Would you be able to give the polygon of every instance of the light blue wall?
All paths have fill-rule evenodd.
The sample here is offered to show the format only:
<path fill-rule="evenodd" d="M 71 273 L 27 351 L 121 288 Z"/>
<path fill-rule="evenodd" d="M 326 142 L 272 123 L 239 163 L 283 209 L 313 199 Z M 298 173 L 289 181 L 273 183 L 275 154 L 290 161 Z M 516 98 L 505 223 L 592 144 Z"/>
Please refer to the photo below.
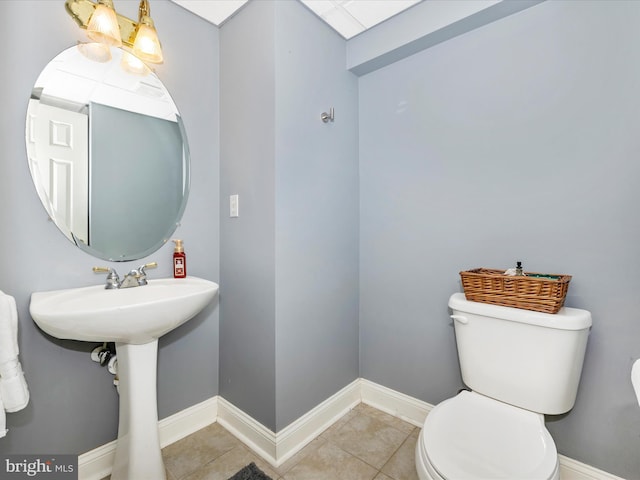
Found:
<path fill-rule="evenodd" d="M 61 51 L 75 44 L 82 36 L 73 20 L 65 13 L 64 2 L 12 0 L 0 2 L 0 48 L 3 73 L 0 77 L 0 94 L 3 106 L 0 133 L 0 290 L 15 296 L 18 306 L 20 355 L 31 394 L 30 404 L 22 412 L 7 414 L 8 436 L 0 440 L 0 453 L 82 453 L 115 439 L 118 421 L 118 398 L 109 373 L 90 360 L 89 353 L 94 344 L 55 340 L 41 332 L 32 321 L 28 312 L 30 292 L 97 284 L 103 280 L 91 271 L 91 266 L 110 264 L 91 257 L 74 247 L 48 219 L 32 184 L 27 165 L 24 132 L 27 103 L 34 83 L 42 68 Z M 166 60 L 157 70 L 181 112 L 189 138 L 192 158 L 192 188 L 188 206 L 176 235 L 184 239 L 190 274 L 219 282 L 219 213 L 218 48 L 218 32 L 216 28 L 169 2 L 153 2 L 153 17 L 162 37 Z M 217 371 L 218 309 L 213 305 L 190 322 L 161 339 L 158 370 L 158 408 L 162 418 L 216 395 L 218 391 Z M 166 245 L 156 253 L 138 262 L 112 265 L 122 272 L 145 261 L 159 261 L 158 269 L 149 271 L 150 278 L 171 276 L 171 245 Z M 211 46 L 193 57 L 184 54 L 191 42 Z M 136 16 L 137 2 L 117 2 L 127 16 Z"/>
<path fill-rule="evenodd" d="M 387 21 L 379 24 L 350 39 L 347 43 L 347 68 L 354 73 L 361 76 L 391 64 L 440 43 L 535 5 L 545 0 L 523 0 L 511 1 L 478 0 L 470 1 L 451 0 L 438 2 L 421 1 Z"/>
<path fill-rule="evenodd" d="M 640 356 L 640 324 L 638 317 L 640 218 L 638 211 L 640 95 L 640 51 L 637 47 L 640 2 L 549 1 L 450 40 L 359 78 L 361 214 L 360 376 L 434 404 L 455 394 L 461 385 L 447 300 L 450 294 L 460 290 L 458 271 L 475 267 L 508 267 L 521 259 L 527 269 L 573 274 L 566 305 L 591 310 L 594 322 L 575 408 L 569 414 L 546 419 L 560 453 L 632 480 L 640 473 L 640 411 L 629 380 L 632 361 Z"/>
<path fill-rule="evenodd" d="M 358 282 L 357 79 L 345 70 L 344 41 L 297 2 L 259 2 L 251 2 L 221 28 L 221 122 L 222 126 L 221 173 L 221 266 L 220 392 L 223 397 L 274 431 L 281 429 L 358 377 Z M 240 194 L 240 217 L 230 219 L 228 199 L 230 194 Z M 322 124 L 319 114 L 334 105 L 339 117 L 335 124 Z"/>
<path fill-rule="evenodd" d="M 266 426 L 274 429 L 275 421 L 275 135 L 274 113 L 275 109 L 274 9 L 272 2 L 252 2 L 221 28 L 220 34 L 221 156 L 221 260 L 220 395 Z M 239 218 L 229 218 L 229 195 L 239 194 Z"/>
<path fill-rule="evenodd" d="M 345 41 L 298 2 L 276 2 L 276 91 L 276 177 L 276 432 L 285 427 L 358 377 L 358 201 L 357 78 L 345 69 Z M 331 107 L 335 108 L 335 122 L 324 124 L 319 117 Z"/>
<path fill-rule="evenodd" d="M 477 266 L 508 266 L 520 258 L 528 268 L 574 274 L 566 304 L 593 311 L 594 323 L 576 408 L 565 416 L 547 420 L 562 454 L 631 479 L 640 471 L 640 413 L 628 379 L 632 361 L 640 356 L 640 324 L 635 320 L 640 222 L 636 214 L 639 142 L 635 130 L 639 119 L 640 49 L 636 48 L 640 3 L 616 1 L 545 2 L 355 79 L 345 72 L 345 42 L 296 2 L 251 2 L 219 30 L 169 2 L 153 1 L 153 17 L 161 33 L 167 62 L 157 69 L 184 117 L 192 155 L 192 191 L 178 236 L 185 240 L 190 274 L 220 282 L 220 333 L 216 306 L 161 340 L 159 363 L 159 411 L 162 418 L 218 393 L 276 432 L 359 376 L 435 404 L 454 394 L 461 384 L 446 299 L 460 289 L 457 271 Z M 0 139 L 0 289 L 17 297 L 19 313 L 21 355 L 33 398 L 26 410 L 8 415 L 9 435 L 0 441 L 2 453 L 83 452 L 116 438 L 117 398 L 108 373 L 89 360 L 90 344 L 56 341 L 42 334 L 27 315 L 30 292 L 97 283 L 90 267 L 99 262 L 74 248 L 47 219 L 29 178 L 24 143 L 24 120 L 30 89 L 45 63 L 78 40 L 77 28 L 57 1 L 0 1 L 1 58 L 12 74 L 0 76 L 3 110 Z M 170 245 L 148 258 L 162 262 L 152 275 L 170 276 Z M 228 218 L 228 195 L 240 194 L 240 218 Z M 324 125 L 318 117 L 331 106 L 336 107 L 336 122 Z M 196 55 L 184 55 L 192 39 L 205 47 Z M 129 16 L 135 16 L 135 2 L 120 1 Z M 14 17 L 33 19 L 18 26 Z"/>

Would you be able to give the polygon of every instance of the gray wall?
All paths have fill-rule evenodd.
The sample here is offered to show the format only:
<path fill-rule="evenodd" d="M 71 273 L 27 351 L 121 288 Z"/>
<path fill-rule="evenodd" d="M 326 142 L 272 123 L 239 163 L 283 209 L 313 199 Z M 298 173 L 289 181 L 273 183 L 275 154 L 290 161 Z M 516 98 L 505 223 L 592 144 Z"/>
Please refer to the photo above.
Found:
<path fill-rule="evenodd" d="M 3 74 L 0 78 L 0 94 L 3 104 L 0 146 L 0 289 L 16 298 L 18 307 L 20 356 L 31 393 L 31 402 L 22 412 L 7 414 L 8 436 L 0 440 L 0 453 L 82 453 L 116 438 L 118 398 L 109 373 L 90 360 L 89 353 L 94 344 L 52 339 L 40 331 L 28 315 L 30 292 L 96 284 L 103 280 L 91 271 L 91 266 L 110 264 L 91 257 L 74 247 L 47 218 L 29 176 L 24 139 L 24 129 L 27 105 L 32 87 L 42 68 L 57 54 L 83 38 L 75 23 L 65 12 L 64 2 L 15 0 L 0 2 L 0 33 Z M 184 239 L 190 274 L 219 282 L 219 205 L 218 54 L 218 29 L 168 1 L 154 1 L 152 15 L 160 33 L 166 60 L 157 70 L 181 112 L 189 138 L 192 158 L 192 188 L 188 206 L 175 236 Z M 160 418 L 165 417 L 217 394 L 218 308 L 214 304 L 195 319 L 161 339 L 159 355 L 158 402 Z M 172 245 L 165 245 L 158 252 L 138 262 L 111 264 L 121 272 L 146 261 L 158 261 L 159 269 L 149 271 L 150 278 L 171 276 Z M 120 0 L 116 8 L 131 17 L 137 16 L 137 3 Z M 184 55 L 190 42 L 212 46 L 196 56 Z"/>
<path fill-rule="evenodd" d="M 461 384 L 446 302 L 450 293 L 460 289 L 457 271 L 478 266 L 509 266 L 519 259 L 530 269 L 574 274 L 566 304 L 591 310 L 595 320 L 575 409 L 547 422 L 562 454 L 633 480 L 640 470 L 640 413 L 628 379 L 632 361 L 640 356 L 640 326 L 635 319 L 640 221 L 635 214 L 638 138 L 640 49 L 636 48 L 640 6 L 637 2 L 546 2 L 365 75 L 356 83 L 344 70 L 344 42 L 296 2 L 251 2 L 221 28 L 219 45 L 217 29 L 169 2 L 155 0 L 152 13 L 161 34 L 167 62 L 157 69 L 183 115 L 192 153 L 192 191 L 178 236 L 185 240 L 189 273 L 220 282 L 220 355 L 218 361 L 218 310 L 216 306 L 162 339 L 159 360 L 159 411 L 162 418 L 219 393 L 275 432 L 359 376 L 435 404 L 454 394 Z M 117 396 L 108 373 L 89 360 L 90 344 L 52 340 L 37 329 L 27 313 L 30 292 L 96 283 L 91 266 L 102 263 L 74 248 L 48 220 L 29 178 L 24 143 L 24 120 L 30 90 L 44 64 L 79 38 L 77 28 L 58 1 L 0 1 L 2 60 L 12 74 L 0 76 L 3 109 L 0 139 L 0 289 L 15 296 L 19 307 L 21 357 L 33 398 L 25 411 L 8 415 L 9 435 L 0 441 L 1 453 L 81 453 L 116 438 Z M 170 276 L 171 245 L 146 259 L 162 262 L 151 276 Z M 228 218 L 228 196 L 240 194 L 240 218 Z M 332 105 L 336 108 L 336 123 L 324 125 L 318 117 Z M 193 39 L 210 47 L 193 56 L 184 54 Z M 117 1 L 127 15 L 135 16 L 135 2 Z M 19 25 L 15 18 L 32 19 Z M 360 167 L 357 178 L 358 136 Z"/>
<path fill-rule="evenodd" d="M 221 28 L 221 117 L 222 133 L 221 166 L 221 269 L 220 395 L 276 432 L 358 377 L 358 280 L 357 79 L 345 70 L 345 41 L 297 2 L 259 2 L 251 2 Z M 240 195 L 240 217 L 229 218 L 228 197 L 232 194 Z M 319 114 L 334 105 L 338 118 L 334 124 L 322 124 Z"/>
<path fill-rule="evenodd" d="M 221 28 L 220 36 L 221 202 L 220 222 L 221 258 L 220 391 L 222 396 L 263 424 L 273 429 L 275 425 L 275 152 L 274 96 L 275 68 L 274 31 L 273 27 L 274 9 L 272 2 L 252 2 Z M 239 218 L 229 218 L 229 197 L 233 194 L 239 194 Z"/>
<path fill-rule="evenodd" d="M 277 2 L 276 15 L 276 273 L 276 389 L 277 432 L 358 377 L 358 202 L 357 78 L 345 70 L 345 41 L 298 2 Z M 331 107 L 335 108 L 335 122 L 324 124 L 319 117 Z"/>
<path fill-rule="evenodd" d="M 640 258 L 637 254 L 640 232 L 638 179 L 640 175 L 638 124 L 640 120 L 640 53 L 636 28 L 640 23 L 640 2 L 545 2 L 359 78 L 361 223 L 360 376 L 434 404 L 455 394 L 461 385 L 447 300 L 450 294 L 460 290 L 458 271 L 475 267 L 509 267 L 521 259 L 527 269 L 573 274 L 566 305 L 591 310 L 594 321 L 576 405 L 569 414 L 546 419 L 560 453 L 629 479 L 640 479 L 640 411 L 630 383 L 631 360 L 640 357 L 640 324 L 637 320 Z"/>

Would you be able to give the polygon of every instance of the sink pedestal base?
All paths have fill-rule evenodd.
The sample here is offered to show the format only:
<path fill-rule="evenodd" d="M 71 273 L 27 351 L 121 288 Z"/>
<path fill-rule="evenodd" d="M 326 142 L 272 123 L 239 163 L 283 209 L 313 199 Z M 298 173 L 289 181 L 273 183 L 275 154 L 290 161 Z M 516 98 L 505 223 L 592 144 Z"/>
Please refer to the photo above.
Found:
<path fill-rule="evenodd" d="M 157 340 L 140 345 L 116 343 L 119 384 L 119 417 L 118 436 L 111 480 L 165 480 L 166 476 L 161 453 L 158 430 L 157 401 L 157 357 L 158 341 Z"/>

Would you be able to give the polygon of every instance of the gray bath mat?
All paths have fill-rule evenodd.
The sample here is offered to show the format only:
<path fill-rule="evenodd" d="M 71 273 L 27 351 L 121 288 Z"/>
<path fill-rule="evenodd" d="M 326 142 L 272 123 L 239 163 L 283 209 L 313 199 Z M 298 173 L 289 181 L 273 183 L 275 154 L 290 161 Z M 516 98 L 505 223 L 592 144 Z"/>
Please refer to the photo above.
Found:
<path fill-rule="evenodd" d="M 243 468 L 234 475 L 227 480 L 273 480 L 259 469 L 253 462 L 252 462 Z"/>

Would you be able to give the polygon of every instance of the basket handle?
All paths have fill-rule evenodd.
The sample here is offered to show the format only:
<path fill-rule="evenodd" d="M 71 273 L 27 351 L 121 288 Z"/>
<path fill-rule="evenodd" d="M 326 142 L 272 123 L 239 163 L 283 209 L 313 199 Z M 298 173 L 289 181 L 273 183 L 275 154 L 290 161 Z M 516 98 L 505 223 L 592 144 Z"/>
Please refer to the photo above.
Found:
<path fill-rule="evenodd" d="M 450 319 L 451 318 L 456 321 L 457 321 L 462 324 L 467 324 L 468 322 L 468 318 L 462 315 L 457 315 L 453 314 L 455 315 L 450 315 Z"/>

